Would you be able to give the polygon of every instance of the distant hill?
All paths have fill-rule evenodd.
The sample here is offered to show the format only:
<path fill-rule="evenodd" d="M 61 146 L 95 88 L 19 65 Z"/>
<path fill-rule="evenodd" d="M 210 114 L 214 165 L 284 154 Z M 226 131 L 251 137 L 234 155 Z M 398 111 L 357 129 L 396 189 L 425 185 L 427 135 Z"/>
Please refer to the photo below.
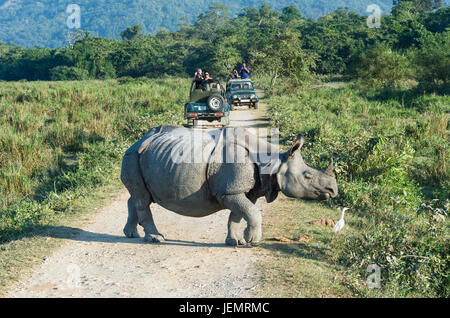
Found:
<path fill-rule="evenodd" d="M 352 11 L 362 14 L 367 14 L 366 9 L 369 4 L 377 3 L 384 13 L 388 13 L 392 5 L 392 0 L 250 0 L 144 0 L 82 0 L 72 1 L 50 0 L 0 0 L 0 41 L 29 48 L 34 46 L 47 47 L 59 47 L 65 45 L 67 34 L 69 30 L 66 24 L 67 16 L 66 9 L 69 4 L 76 3 L 81 7 L 81 29 L 91 31 L 94 36 L 113 38 L 120 38 L 120 32 L 134 24 L 140 24 L 144 33 L 155 33 L 162 28 L 172 31 L 178 30 L 178 25 L 184 20 L 190 23 L 194 21 L 196 17 L 215 2 L 227 5 L 231 15 L 236 15 L 245 7 L 259 7 L 263 2 L 278 10 L 290 5 L 297 6 L 304 17 L 315 18 L 329 13 L 340 7 L 347 7 Z"/>

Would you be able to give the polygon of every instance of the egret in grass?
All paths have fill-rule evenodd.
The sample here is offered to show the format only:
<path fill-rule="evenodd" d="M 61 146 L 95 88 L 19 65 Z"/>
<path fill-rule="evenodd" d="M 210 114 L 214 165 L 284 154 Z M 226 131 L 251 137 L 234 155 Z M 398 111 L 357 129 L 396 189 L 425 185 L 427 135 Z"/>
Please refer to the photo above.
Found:
<path fill-rule="evenodd" d="M 342 212 L 341 219 L 335 224 L 334 228 L 334 232 L 336 233 L 340 231 L 344 227 L 345 223 L 344 217 L 345 213 L 349 208 L 344 207 L 342 210 Z"/>

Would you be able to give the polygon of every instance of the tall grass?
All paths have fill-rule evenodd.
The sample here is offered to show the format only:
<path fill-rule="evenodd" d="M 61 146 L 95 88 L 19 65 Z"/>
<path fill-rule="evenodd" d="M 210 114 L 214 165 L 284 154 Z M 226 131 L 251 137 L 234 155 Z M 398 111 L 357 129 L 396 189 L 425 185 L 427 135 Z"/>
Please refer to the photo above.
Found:
<path fill-rule="evenodd" d="M 0 82 L 0 241 L 11 239 L 36 227 L 47 223 L 58 214 L 70 210 L 71 201 L 78 196 L 87 194 L 89 190 L 105 182 L 110 178 L 118 178 L 118 170 L 123 151 L 151 127 L 160 124 L 179 124 L 183 119 L 183 106 L 186 101 L 189 81 L 182 79 L 149 80 L 145 79 L 122 79 L 107 81 L 61 82 L 37 82 L 29 83 Z"/>
<path fill-rule="evenodd" d="M 448 160 L 450 151 L 448 125 L 450 105 L 450 95 L 421 94 L 414 90 L 367 90 L 354 86 L 338 89 L 323 88 L 313 89 L 304 87 L 293 90 L 281 86 L 268 101 L 268 111 L 272 125 L 280 128 L 282 140 L 288 145 L 299 131 L 306 136 L 306 143 L 303 149 L 304 156 L 312 166 L 325 166 L 330 156 L 334 157 L 340 194 L 331 204 L 350 207 L 353 214 L 358 216 L 360 221 L 353 225 L 358 229 L 355 233 L 341 236 L 335 241 L 336 260 L 347 266 L 354 273 L 360 273 L 360 287 L 364 284 L 362 277 L 367 277 L 366 269 L 369 264 L 377 264 L 382 267 L 384 289 L 378 293 L 369 290 L 368 295 L 393 296 L 425 296 L 448 297 L 450 292 L 449 267 L 450 255 L 448 210 L 450 189 L 450 174 Z"/>

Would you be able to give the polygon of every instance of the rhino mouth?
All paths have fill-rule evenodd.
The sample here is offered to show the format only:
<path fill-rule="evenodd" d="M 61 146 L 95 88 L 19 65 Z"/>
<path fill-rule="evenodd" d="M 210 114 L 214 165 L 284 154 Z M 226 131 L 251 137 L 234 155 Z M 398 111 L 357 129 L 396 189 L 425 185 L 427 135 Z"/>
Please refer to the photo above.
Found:
<path fill-rule="evenodd" d="M 328 193 L 320 193 L 318 197 L 318 200 L 323 201 L 325 201 L 331 198 L 331 195 Z"/>
<path fill-rule="evenodd" d="M 324 189 L 319 189 L 315 188 L 314 194 L 316 195 L 318 200 L 323 201 L 327 200 L 336 196 L 335 193 L 334 189 L 328 187 L 323 190 Z"/>
<path fill-rule="evenodd" d="M 316 200 L 321 201 L 325 201 L 331 198 L 330 194 L 328 193 L 323 192 L 319 191 L 314 191 L 313 193 L 305 197 L 302 197 L 303 200 L 311 201 Z"/>

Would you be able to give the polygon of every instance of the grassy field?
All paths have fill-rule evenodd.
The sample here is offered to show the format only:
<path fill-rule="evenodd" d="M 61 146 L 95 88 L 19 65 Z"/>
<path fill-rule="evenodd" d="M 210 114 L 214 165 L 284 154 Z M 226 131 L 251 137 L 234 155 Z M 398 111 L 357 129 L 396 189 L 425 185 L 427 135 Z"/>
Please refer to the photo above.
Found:
<path fill-rule="evenodd" d="M 0 242 L 4 242 L 52 222 L 55 217 L 70 210 L 73 201 L 89 193 L 95 188 L 119 177 L 120 161 L 124 150 L 151 127 L 161 124 L 179 124 L 183 119 L 183 107 L 189 82 L 183 79 L 148 80 L 144 79 L 132 80 L 125 78 L 121 80 L 73 82 L 35 82 L 31 83 L 11 82 L 0 82 L 0 186 Z"/>
<path fill-rule="evenodd" d="M 306 267 L 301 263 L 319 260 L 323 266 L 326 260 L 336 265 L 328 269 L 341 268 L 340 274 L 346 273 L 340 284 L 347 287 L 339 292 L 360 296 L 395 297 L 448 297 L 450 290 L 449 266 L 450 256 L 448 209 L 450 189 L 448 123 L 450 107 L 450 95 L 423 94 L 414 89 L 399 91 L 363 90 L 352 84 L 339 88 L 322 86 L 295 88 L 281 87 L 268 100 L 268 115 L 273 126 L 280 128 L 281 139 L 288 145 L 292 142 L 291 138 L 301 131 L 307 140 L 301 153 L 309 164 L 315 167 L 325 167 L 330 157 L 334 157 L 339 187 L 339 197 L 325 205 L 331 208 L 349 206 L 348 224 L 341 234 L 334 237 L 332 231 L 328 231 L 325 239 L 323 233 L 316 233 L 316 243 L 293 244 L 298 247 L 283 247 L 281 254 L 287 256 L 276 263 L 280 271 L 272 279 L 279 279 L 286 272 L 292 276 L 304 272 Z M 321 216 L 320 208 L 305 207 L 304 203 L 283 200 L 283 204 L 291 211 L 299 211 L 280 227 L 286 230 L 287 235 L 298 235 L 303 231 L 313 231 L 304 222 Z M 372 264 L 381 266 L 382 289 L 366 289 L 367 267 Z M 295 289 L 288 285 L 284 291 L 278 289 L 277 294 L 295 295 Z M 305 246 L 310 250 L 312 257 L 297 257 L 308 251 Z M 283 243 L 265 242 L 270 250 L 275 243 L 278 247 Z M 295 263 L 287 269 L 285 265 L 286 258 Z M 269 215 L 268 223 L 281 223 Z M 341 216 L 335 211 L 335 221 Z"/>
<path fill-rule="evenodd" d="M 71 82 L 0 82 L 0 179 L 0 294 L 6 290 L 8 284 L 25 274 L 34 264 L 38 264 L 54 250 L 67 242 L 58 231 L 63 228 L 80 226 L 92 217 L 92 210 L 99 209 L 112 200 L 121 188 L 120 175 L 120 165 L 123 153 L 129 146 L 151 127 L 161 124 L 180 124 L 183 120 L 183 106 L 187 96 L 189 80 L 165 78 L 157 80 L 123 78 L 118 80 Z"/>

